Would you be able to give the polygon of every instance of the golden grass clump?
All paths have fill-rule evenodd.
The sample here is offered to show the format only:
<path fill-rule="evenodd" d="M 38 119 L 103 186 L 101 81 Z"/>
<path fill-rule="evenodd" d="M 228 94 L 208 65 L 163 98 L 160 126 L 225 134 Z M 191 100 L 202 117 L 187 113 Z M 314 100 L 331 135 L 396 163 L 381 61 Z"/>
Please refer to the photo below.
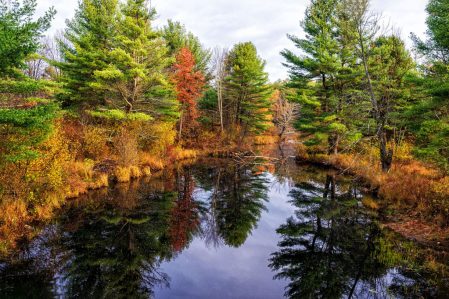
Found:
<path fill-rule="evenodd" d="M 92 181 L 89 185 L 89 189 L 98 189 L 100 188 L 109 186 L 108 178 L 108 174 L 104 173 L 95 173 L 93 177 Z"/>
<path fill-rule="evenodd" d="M 130 166 L 129 169 L 131 177 L 132 178 L 138 178 L 142 176 L 142 172 L 141 171 L 139 168 L 140 167 L 134 166 Z"/>
<path fill-rule="evenodd" d="M 255 145 L 264 145 L 271 144 L 276 142 L 276 137 L 272 135 L 257 135 L 252 138 L 252 143 Z"/>
<path fill-rule="evenodd" d="M 114 172 L 115 178 L 117 182 L 122 183 L 129 182 L 131 178 L 131 174 L 130 169 L 126 167 L 121 167 L 119 166 L 115 168 Z"/>
<path fill-rule="evenodd" d="M 173 156 L 176 161 L 188 159 L 192 159 L 197 157 L 197 154 L 195 150 L 193 149 L 185 149 L 178 147 L 176 147 L 173 151 Z"/>
<path fill-rule="evenodd" d="M 143 176 L 150 176 L 151 174 L 151 168 L 149 167 L 144 167 L 142 170 Z"/>
<path fill-rule="evenodd" d="M 164 168 L 165 164 L 163 160 L 157 157 L 155 157 L 147 153 L 142 153 L 140 159 L 140 164 L 145 167 L 148 167 L 154 170 L 161 170 Z"/>

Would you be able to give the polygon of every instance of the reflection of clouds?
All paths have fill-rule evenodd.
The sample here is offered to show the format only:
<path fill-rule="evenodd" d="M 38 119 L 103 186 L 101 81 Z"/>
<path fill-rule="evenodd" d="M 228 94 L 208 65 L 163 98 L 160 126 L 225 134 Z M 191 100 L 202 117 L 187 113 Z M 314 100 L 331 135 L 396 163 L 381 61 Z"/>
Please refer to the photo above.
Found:
<path fill-rule="evenodd" d="M 212 48 L 216 45 L 224 45 L 231 46 L 239 42 L 252 41 L 256 46 L 261 57 L 267 61 L 266 71 L 270 74 L 270 80 L 285 79 L 288 71 L 281 64 L 283 60 L 279 53 L 285 48 L 295 50 L 293 43 L 286 37 L 286 33 L 303 36 L 302 30 L 299 26 L 299 22 L 304 16 L 305 7 L 309 4 L 310 0 L 280 0 L 276 1 L 264 0 L 216 0 L 212 1 L 200 0 L 185 1 L 181 0 L 164 1 L 160 0 L 152 0 L 152 4 L 157 10 L 160 18 L 154 23 L 158 26 L 164 25 L 167 19 L 177 20 L 186 25 L 186 28 L 198 36 L 205 46 Z M 386 16 L 394 20 L 398 27 L 402 28 L 404 37 L 408 39 L 409 31 L 421 36 L 426 29 L 425 24 L 426 15 L 424 10 L 428 0 L 414 0 L 411 6 L 409 0 L 398 0 L 394 1 L 382 0 L 373 0 L 373 9 L 384 11 Z M 65 19 L 73 17 L 75 8 L 77 8 L 77 1 L 38 0 L 37 15 L 42 15 L 47 8 L 53 5 L 58 12 L 50 32 L 54 33 L 57 29 L 65 27 Z"/>

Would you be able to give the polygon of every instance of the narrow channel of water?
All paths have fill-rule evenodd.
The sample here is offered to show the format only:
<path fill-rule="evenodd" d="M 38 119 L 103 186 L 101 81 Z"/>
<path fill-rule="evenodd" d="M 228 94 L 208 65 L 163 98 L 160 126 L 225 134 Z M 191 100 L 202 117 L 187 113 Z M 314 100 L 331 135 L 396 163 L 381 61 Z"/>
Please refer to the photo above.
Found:
<path fill-rule="evenodd" d="M 445 265 L 439 261 L 439 255 L 400 238 L 392 232 L 381 228 L 376 211 L 368 211 L 361 203 L 364 197 L 350 179 L 333 172 L 309 166 L 297 166 L 291 158 L 275 165 L 260 162 L 244 164 L 216 159 L 202 159 L 191 165 L 181 165 L 141 180 L 91 192 L 87 195 L 71 202 L 61 211 L 59 217 L 44 228 L 42 234 L 6 261 L 0 261 L 0 298 L 209 298 L 341 298 L 449 298 L 449 283 L 444 275 Z"/>

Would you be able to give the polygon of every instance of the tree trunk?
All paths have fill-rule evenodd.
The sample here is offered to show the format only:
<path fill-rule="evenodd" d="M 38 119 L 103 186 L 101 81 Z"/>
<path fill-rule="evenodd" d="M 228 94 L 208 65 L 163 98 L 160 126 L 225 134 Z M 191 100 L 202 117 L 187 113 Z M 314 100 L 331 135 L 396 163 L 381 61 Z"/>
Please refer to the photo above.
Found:
<path fill-rule="evenodd" d="M 220 81 L 218 83 L 218 106 L 220 119 L 221 133 L 225 132 L 224 131 L 223 124 L 223 107 L 222 90 L 222 85 L 221 78 Z"/>
<path fill-rule="evenodd" d="M 179 135 L 178 139 L 181 140 L 182 132 L 183 116 L 183 111 L 181 111 L 180 122 L 179 131 Z"/>
<path fill-rule="evenodd" d="M 380 157 L 382 166 L 382 170 L 383 172 L 387 172 L 390 170 L 392 163 L 393 153 L 393 149 L 391 148 L 388 150 L 387 150 L 385 142 L 381 142 L 380 147 Z"/>
<path fill-rule="evenodd" d="M 328 137 L 329 147 L 328 154 L 331 155 L 337 155 L 338 153 L 339 133 L 333 133 Z"/>

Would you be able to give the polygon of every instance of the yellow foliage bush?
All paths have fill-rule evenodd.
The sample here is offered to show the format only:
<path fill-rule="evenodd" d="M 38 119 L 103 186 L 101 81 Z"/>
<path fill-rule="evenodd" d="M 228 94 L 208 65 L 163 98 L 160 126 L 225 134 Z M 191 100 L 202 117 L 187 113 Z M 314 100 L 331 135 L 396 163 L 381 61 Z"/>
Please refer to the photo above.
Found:
<path fill-rule="evenodd" d="M 69 151 L 69 146 L 67 141 L 60 132 L 59 124 L 57 124 L 51 136 L 45 141 L 38 146 L 38 150 L 40 157 L 30 162 L 27 168 L 26 176 L 26 180 L 30 183 L 42 186 L 43 185 L 47 186 L 48 189 L 57 190 L 64 184 L 66 175 L 65 167 L 72 157 Z"/>
<path fill-rule="evenodd" d="M 165 150 L 167 145 L 170 145 L 174 144 L 177 132 L 173 123 L 159 121 L 152 124 L 147 127 L 145 132 L 147 136 L 145 143 L 145 151 L 154 156 L 160 156 Z"/>
<path fill-rule="evenodd" d="M 84 134 L 83 145 L 83 149 L 86 153 L 89 158 L 96 160 L 99 160 L 108 155 L 107 139 L 108 137 L 105 130 L 99 127 L 88 126 Z"/>

